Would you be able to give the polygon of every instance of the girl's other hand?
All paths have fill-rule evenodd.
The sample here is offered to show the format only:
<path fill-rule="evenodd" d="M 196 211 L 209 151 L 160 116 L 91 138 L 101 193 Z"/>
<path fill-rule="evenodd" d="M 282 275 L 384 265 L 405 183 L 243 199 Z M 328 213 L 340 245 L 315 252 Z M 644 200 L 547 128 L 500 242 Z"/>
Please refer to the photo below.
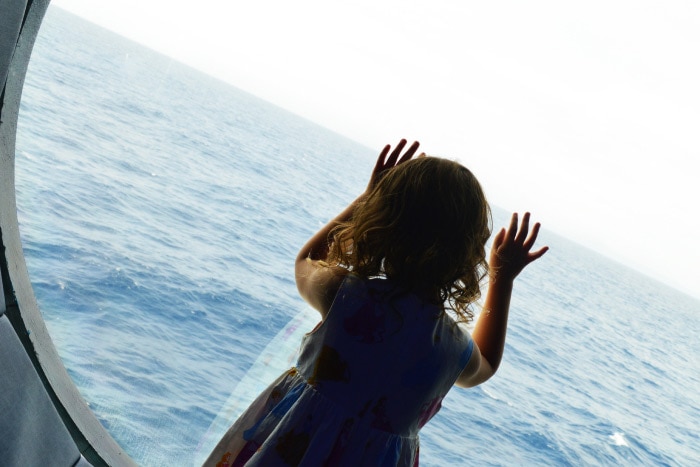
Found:
<path fill-rule="evenodd" d="M 530 251 L 536 241 L 540 227 L 540 223 L 535 223 L 529 232 L 530 213 L 526 211 L 518 228 L 518 213 L 513 214 L 508 229 L 502 228 L 494 238 L 489 261 L 492 272 L 492 280 L 498 281 L 507 280 L 511 281 L 529 264 L 542 256 L 547 252 L 549 247 L 545 246 L 534 252 Z"/>
<path fill-rule="evenodd" d="M 389 154 L 391 147 L 390 145 L 386 145 L 378 156 L 378 160 L 373 170 L 366 192 L 368 193 L 374 189 L 386 172 L 392 168 L 401 164 L 411 159 L 416 152 L 419 146 L 419 142 L 415 141 L 405 152 L 403 156 L 399 157 L 407 142 L 404 138 L 396 146 L 393 151 Z M 390 156 L 387 158 L 387 153 Z M 424 155 L 423 153 L 419 157 Z"/>

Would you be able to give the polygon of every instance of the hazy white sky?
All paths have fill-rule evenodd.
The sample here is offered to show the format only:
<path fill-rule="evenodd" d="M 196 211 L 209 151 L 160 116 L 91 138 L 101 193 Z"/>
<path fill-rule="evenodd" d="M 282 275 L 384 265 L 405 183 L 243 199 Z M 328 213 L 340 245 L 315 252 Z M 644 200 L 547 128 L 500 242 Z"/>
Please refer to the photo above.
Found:
<path fill-rule="evenodd" d="M 547 1 L 357 0 L 351 3 L 316 0 L 235 2 L 222 0 L 175 1 L 171 0 L 52 0 L 54 4 L 176 58 L 375 149 L 404 137 L 420 140 L 426 153 L 458 159 L 471 168 L 482 182 L 492 203 L 508 210 L 528 210 L 547 227 L 700 298 L 700 248 L 696 239 L 700 230 L 700 181 L 697 177 L 700 142 L 700 1 L 613 0 L 578 2 Z"/>

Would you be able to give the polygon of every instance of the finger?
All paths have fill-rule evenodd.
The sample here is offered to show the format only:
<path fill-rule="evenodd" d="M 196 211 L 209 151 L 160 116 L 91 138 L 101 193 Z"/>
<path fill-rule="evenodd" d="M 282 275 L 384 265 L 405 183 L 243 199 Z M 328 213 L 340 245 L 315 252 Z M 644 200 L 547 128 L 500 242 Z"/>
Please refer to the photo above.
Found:
<path fill-rule="evenodd" d="M 497 250 L 503 242 L 506 234 L 506 232 L 505 228 L 501 228 L 500 230 L 494 237 L 492 245 L 492 250 Z"/>
<path fill-rule="evenodd" d="M 395 165 L 397 160 L 407 141 L 405 139 L 401 139 L 400 141 L 394 149 L 389 156 L 389 157 L 386 162 L 386 166 L 391 167 Z"/>
<path fill-rule="evenodd" d="M 397 165 L 407 161 L 411 159 L 416 152 L 420 144 L 418 141 L 414 141 L 414 142 L 404 154 L 398 162 Z"/>
<path fill-rule="evenodd" d="M 523 216 L 520 228 L 515 239 L 516 243 L 522 244 L 525 240 L 529 229 L 529 225 L 530 213 L 526 211 Z"/>
<path fill-rule="evenodd" d="M 378 173 L 380 171 L 384 168 L 386 155 L 387 155 L 390 149 L 390 145 L 387 144 L 380 153 L 377 160 L 374 170 L 374 173 Z"/>
<path fill-rule="evenodd" d="M 538 259 L 544 255 L 549 249 L 549 246 L 545 246 L 535 252 L 530 253 L 528 256 L 528 264 Z"/>
<path fill-rule="evenodd" d="M 510 243 L 514 241 L 516 233 L 518 229 L 518 214 L 513 212 L 510 224 L 506 233 L 504 241 Z"/>
<path fill-rule="evenodd" d="M 420 153 L 417 157 L 419 158 L 422 158 L 427 156 L 425 152 Z"/>
<path fill-rule="evenodd" d="M 527 239 L 523 244 L 523 247 L 527 249 L 528 251 L 533 246 L 538 236 L 539 232 L 541 226 L 540 223 L 535 223 Z"/>

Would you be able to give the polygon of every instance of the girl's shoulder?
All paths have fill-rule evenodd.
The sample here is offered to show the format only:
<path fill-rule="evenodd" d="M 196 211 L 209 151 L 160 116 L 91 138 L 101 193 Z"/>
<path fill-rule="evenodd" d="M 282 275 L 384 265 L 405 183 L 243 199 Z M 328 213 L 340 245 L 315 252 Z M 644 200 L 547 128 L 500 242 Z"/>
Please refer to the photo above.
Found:
<path fill-rule="evenodd" d="M 324 319 L 325 318 L 348 272 L 346 268 L 327 266 L 317 261 L 306 260 L 303 264 L 304 268 L 300 268 L 298 263 L 295 271 L 297 288 L 302 298 L 320 313 Z"/>

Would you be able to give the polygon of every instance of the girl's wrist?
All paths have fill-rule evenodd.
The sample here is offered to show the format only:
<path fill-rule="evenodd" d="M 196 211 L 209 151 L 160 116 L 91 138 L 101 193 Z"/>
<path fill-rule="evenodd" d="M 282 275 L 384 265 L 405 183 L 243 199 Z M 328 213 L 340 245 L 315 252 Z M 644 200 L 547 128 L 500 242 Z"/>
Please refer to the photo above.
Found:
<path fill-rule="evenodd" d="M 502 288 L 512 288 L 514 283 L 514 278 L 510 277 L 505 274 L 499 274 L 498 271 L 493 271 L 489 277 L 489 287 Z"/>

